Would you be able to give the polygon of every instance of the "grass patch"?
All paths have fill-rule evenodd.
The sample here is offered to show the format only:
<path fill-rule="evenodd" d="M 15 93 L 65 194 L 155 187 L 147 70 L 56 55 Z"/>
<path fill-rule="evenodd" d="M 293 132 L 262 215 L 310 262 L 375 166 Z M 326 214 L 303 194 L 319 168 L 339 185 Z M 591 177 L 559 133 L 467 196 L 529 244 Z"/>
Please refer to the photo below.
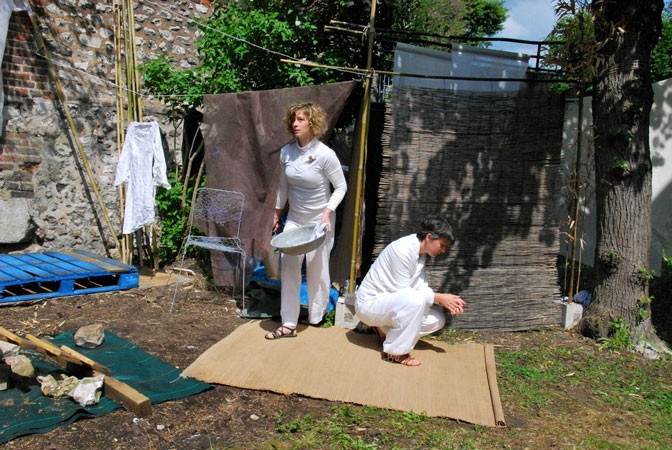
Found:
<path fill-rule="evenodd" d="M 262 449 L 334 448 L 339 449 L 462 449 L 519 448 L 648 449 L 672 449 L 672 359 L 649 361 L 627 351 L 615 351 L 562 330 L 539 332 L 509 333 L 504 345 L 495 344 L 499 387 L 507 423 L 506 428 L 488 428 L 444 418 L 433 418 L 421 413 L 402 412 L 357 405 L 336 404 L 326 418 L 309 417 L 289 418 L 279 413 L 277 419 L 276 438 L 258 445 Z M 450 331 L 440 337 L 453 343 L 479 341 L 479 334 Z"/>

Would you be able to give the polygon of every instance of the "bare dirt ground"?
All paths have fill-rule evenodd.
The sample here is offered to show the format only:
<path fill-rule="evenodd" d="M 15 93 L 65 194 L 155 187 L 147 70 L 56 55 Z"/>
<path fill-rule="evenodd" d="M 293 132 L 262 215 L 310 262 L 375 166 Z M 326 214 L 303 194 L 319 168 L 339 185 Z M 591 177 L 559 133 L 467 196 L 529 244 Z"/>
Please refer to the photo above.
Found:
<path fill-rule="evenodd" d="M 81 420 L 46 433 L 21 437 L 4 444 L 1 448 L 33 450 L 100 449 L 190 449 L 259 448 L 259 444 L 278 438 L 277 421 L 279 413 L 289 417 L 326 417 L 332 413 L 336 403 L 297 396 L 288 396 L 218 385 L 198 395 L 154 405 L 152 415 L 141 419 L 124 409 L 93 419 Z M 171 291 L 158 287 L 59 298 L 26 305 L 0 307 L 0 325 L 19 335 L 52 336 L 94 323 L 102 323 L 104 327 L 164 361 L 183 370 L 202 353 L 247 320 L 240 317 L 238 307 L 227 292 L 218 292 L 207 288 L 204 282 L 200 281 L 182 289 L 174 312 L 170 315 Z M 508 433 L 506 448 L 556 448 L 553 434 L 546 437 L 539 430 L 557 425 L 557 416 L 571 417 L 572 411 L 528 411 L 511 408 L 505 402 L 504 411 L 509 431 L 494 431 L 493 436 L 503 438 L 502 433 Z M 501 346 L 522 348 L 539 344 L 539 340 L 546 340 L 549 346 L 581 346 L 586 344 L 580 337 L 559 329 L 541 333 L 478 333 L 468 338 Z M 473 426 L 446 419 L 440 426 L 473 431 Z M 376 448 L 410 448 L 398 442 L 391 446 L 380 445 Z"/>

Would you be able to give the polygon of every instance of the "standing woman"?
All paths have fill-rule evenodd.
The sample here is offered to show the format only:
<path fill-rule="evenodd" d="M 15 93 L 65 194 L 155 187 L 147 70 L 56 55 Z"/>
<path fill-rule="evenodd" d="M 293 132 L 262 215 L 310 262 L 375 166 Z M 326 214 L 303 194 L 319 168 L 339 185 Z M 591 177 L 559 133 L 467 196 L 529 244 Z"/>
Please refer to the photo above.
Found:
<path fill-rule="evenodd" d="M 323 244 L 315 250 L 303 255 L 282 254 L 281 269 L 281 326 L 264 336 L 271 340 L 286 337 L 295 337 L 300 310 L 300 292 L 302 280 L 302 265 L 305 255 L 308 301 L 308 317 L 310 325 L 317 325 L 322 322 L 329 302 L 331 283 L 329 272 L 329 256 L 334 244 L 335 210 L 345 196 L 347 185 L 340 162 L 334 151 L 319 140 L 327 130 L 326 113 L 318 104 L 307 102 L 290 104 L 284 119 L 287 130 L 295 139 L 281 149 L 280 156 L 281 169 L 274 218 L 274 229 L 277 229 L 285 204 L 290 203 L 284 232 L 308 224 L 327 224 L 327 235 Z"/>

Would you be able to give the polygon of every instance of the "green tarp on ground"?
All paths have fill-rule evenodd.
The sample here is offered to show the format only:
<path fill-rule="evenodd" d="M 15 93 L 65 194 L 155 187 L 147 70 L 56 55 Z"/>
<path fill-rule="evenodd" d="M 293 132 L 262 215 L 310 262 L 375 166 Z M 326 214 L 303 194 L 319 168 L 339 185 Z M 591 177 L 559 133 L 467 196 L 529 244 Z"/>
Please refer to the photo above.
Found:
<path fill-rule="evenodd" d="M 210 385 L 190 378 L 180 378 L 181 370 L 154 357 L 113 333 L 106 331 L 104 343 L 95 349 L 83 349 L 75 346 L 73 333 L 67 333 L 56 336 L 52 342 L 58 346 L 65 345 L 74 349 L 97 362 L 111 369 L 113 377 L 131 386 L 149 398 L 152 404 L 182 398 L 199 393 L 210 388 Z M 79 419 L 100 416 L 123 407 L 106 397 L 101 397 L 99 404 L 88 407 L 82 407 L 68 396 L 57 400 L 46 397 L 41 392 L 39 382 L 34 378 L 24 385 L 12 386 L 9 390 L 0 392 L 0 445 L 22 435 L 47 432 L 59 426 L 71 423 Z M 63 372 L 60 367 L 38 354 L 25 353 L 30 357 L 38 373 L 55 375 Z"/>

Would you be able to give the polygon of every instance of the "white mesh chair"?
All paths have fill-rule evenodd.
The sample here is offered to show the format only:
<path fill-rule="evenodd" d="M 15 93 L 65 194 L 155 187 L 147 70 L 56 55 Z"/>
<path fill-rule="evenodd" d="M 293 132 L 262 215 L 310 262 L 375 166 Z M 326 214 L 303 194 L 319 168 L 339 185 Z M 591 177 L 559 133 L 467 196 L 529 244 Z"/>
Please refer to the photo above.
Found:
<path fill-rule="evenodd" d="M 186 239 L 180 251 L 181 255 L 180 266 L 177 276 L 174 293 L 170 309 L 171 313 L 174 307 L 186 253 L 190 245 L 218 252 L 239 254 L 239 262 L 235 272 L 242 271 L 242 277 L 239 278 L 236 272 L 236 278 L 241 279 L 242 289 L 242 315 L 246 315 L 245 300 L 245 276 L 246 254 L 239 236 L 244 204 L 244 195 L 239 192 L 208 188 L 199 188 L 191 210 Z M 197 230 L 204 232 L 205 236 L 192 234 Z"/>

